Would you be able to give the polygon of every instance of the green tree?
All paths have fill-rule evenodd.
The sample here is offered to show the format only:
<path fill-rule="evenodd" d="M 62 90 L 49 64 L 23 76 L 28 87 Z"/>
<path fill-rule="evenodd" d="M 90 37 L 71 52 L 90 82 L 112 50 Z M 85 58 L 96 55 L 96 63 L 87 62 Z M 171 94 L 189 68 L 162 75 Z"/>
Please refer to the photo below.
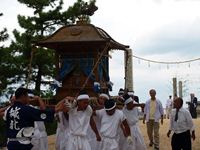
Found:
<path fill-rule="evenodd" d="M 7 29 L 5 28 L 1 31 L 0 32 L 0 42 L 2 42 L 8 39 Z M 0 13 L 0 16 L 3 16 L 3 13 Z M 2 45 L 0 48 L 3 48 Z"/>
<path fill-rule="evenodd" d="M 17 0 L 21 3 L 32 9 L 33 9 L 33 16 L 26 16 L 18 15 L 18 21 L 20 26 L 24 29 L 23 33 L 18 32 L 20 31 L 14 30 L 13 33 L 16 41 L 12 41 L 10 48 L 14 57 L 13 63 L 15 61 L 14 67 L 11 69 L 15 70 L 17 69 L 13 75 L 12 81 L 15 83 L 19 82 L 24 84 L 31 83 L 31 85 L 35 85 L 35 90 L 40 93 L 41 85 L 44 84 L 50 84 L 43 79 L 50 79 L 55 77 L 55 62 L 54 51 L 50 49 L 37 48 L 33 48 L 32 41 L 36 41 L 52 34 L 55 30 L 64 25 L 73 24 L 79 16 L 84 16 L 85 19 L 89 21 L 89 14 L 83 14 L 83 8 L 87 3 L 83 2 L 82 0 L 78 0 L 74 5 L 70 7 L 65 11 L 63 9 L 63 0 Z M 92 2 L 88 3 L 94 5 L 95 1 L 90 1 Z M 29 76 L 31 72 L 31 77 Z"/>
<path fill-rule="evenodd" d="M 0 73 L 1 71 L 0 78 L 0 95 L 7 86 L 8 82 L 7 77 L 6 79 L 8 68 L 9 70 L 9 66 L 7 64 L 8 60 L 10 59 L 9 54 L 8 48 L 5 48 L 4 44 L 2 43 L 8 39 L 8 35 L 7 30 L 8 29 L 4 28 L 0 31 Z M 0 16 L 3 16 L 3 13 L 0 13 Z"/>

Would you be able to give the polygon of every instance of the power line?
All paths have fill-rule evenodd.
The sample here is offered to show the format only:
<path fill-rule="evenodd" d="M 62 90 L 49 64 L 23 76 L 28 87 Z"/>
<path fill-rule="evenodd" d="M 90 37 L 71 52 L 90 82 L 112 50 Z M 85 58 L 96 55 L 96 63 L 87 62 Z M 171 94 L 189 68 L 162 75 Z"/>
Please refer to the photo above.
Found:
<path fill-rule="evenodd" d="M 200 57 L 193 59 L 186 60 L 180 61 L 160 61 L 148 59 L 134 55 L 132 55 L 132 57 L 145 61 L 154 63 L 163 64 L 179 64 L 188 63 L 200 60 Z"/>

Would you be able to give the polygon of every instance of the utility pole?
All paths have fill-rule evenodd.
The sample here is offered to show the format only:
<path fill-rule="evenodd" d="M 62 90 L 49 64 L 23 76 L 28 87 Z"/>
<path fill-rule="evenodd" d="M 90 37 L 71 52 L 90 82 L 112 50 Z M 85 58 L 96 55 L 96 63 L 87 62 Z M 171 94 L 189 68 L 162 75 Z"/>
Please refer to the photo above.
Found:
<path fill-rule="evenodd" d="M 173 97 L 174 99 L 177 95 L 177 78 L 173 78 L 172 81 L 173 79 Z"/>
<path fill-rule="evenodd" d="M 179 97 L 183 98 L 181 97 L 183 96 L 182 89 L 183 89 L 182 86 L 182 81 L 179 81 L 178 83 L 179 93 Z"/>
<path fill-rule="evenodd" d="M 132 50 L 130 49 L 126 49 L 126 51 L 124 53 L 124 58 L 125 64 L 124 62 L 125 66 L 125 89 L 132 90 L 133 90 L 133 74 L 132 59 Z"/>

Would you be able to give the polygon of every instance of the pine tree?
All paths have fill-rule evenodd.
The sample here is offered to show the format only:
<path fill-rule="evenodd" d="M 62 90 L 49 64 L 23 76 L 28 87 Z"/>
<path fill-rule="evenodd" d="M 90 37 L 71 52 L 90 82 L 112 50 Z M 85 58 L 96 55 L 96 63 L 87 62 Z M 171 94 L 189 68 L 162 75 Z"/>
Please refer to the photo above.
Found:
<path fill-rule="evenodd" d="M 7 77 L 7 72 L 9 68 L 9 65 L 8 67 L 7 63 L 9 59 L 9 53 L 8 49 L 4 47 L 3 42 L 7 40 L 8 39 L 8 35 L 7 30 L 8 29 L 4 28 L 0 31 L 0 46 L 1 44 L 0 49 L 0 73 L 1 71 L 0 78 L 0 94 L 1 94 L 3 90 L 7 87 L 8 81 L 6 75 Z M 3 16 L 3 13 L 0 13 L 0 16 Z"/>
<path fill-rule="evenodd" d="M 5 28 L 1 31 L 0 32 L 0 42 L 2 42 L 8 39 L 7 29 Z M 0 16 L 3 16 L 3 13 L 0 13 Z M 2 45 L 0 48 L 3 48 Z"/>

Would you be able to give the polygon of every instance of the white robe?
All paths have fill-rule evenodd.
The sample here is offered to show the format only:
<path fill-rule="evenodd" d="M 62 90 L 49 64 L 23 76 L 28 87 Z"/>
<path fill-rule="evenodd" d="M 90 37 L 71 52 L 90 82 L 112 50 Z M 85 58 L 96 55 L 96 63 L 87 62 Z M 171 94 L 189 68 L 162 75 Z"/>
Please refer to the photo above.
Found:
<path fill-rule="evenodd" d="M 119 150 L 118 130 L 120 130 L 120 126 L 122 122 L 126 119 L 122 111 L 116 109 L 114 114 L 110 116 L 111 115 L 107 115 L 106 111 L 103 109 L 101 110 L 97 110 L 96 113 L 97 117 L 101 120 L 100 135 L 101 133 L 102 140 L 100 146 L 100 150 Z"/>
<path fill-rule="evenodd" d="M 34 124 L 34 129 L 35 127 L 33 138 L 32 137 L 31 142 L 33 146 L 32 150 L 48 150 L 48 139 L 46 130 L 45 125 L 43 121 L 35 121 Z M 39 109 L 37 106 L 29 105 L 30 106 L 34 108 Z"/>
<path fill-rule="evenodd" d="M 69 116 L 69 138 L 67 142 L 66 149 L 67 150 L 91 150 L 90 144 L 89 144 L 87 136 L 87 132 L 89 127 L 90 119 L 92 114 L 92 110 L 91 106 L 88 105 L 88 106 L 85 111 L 77 111 L 77 107 L 73 109 L 72 109 L 68 112 Z"/>
<path fill-rule="evenodd" d="M 87 133 L 88 131 L 87 135 L 89 143 L 91 147 L 91 150 L 100 150 L 99 147 L 100 141 L 97 141 L 96 136 L 94 132 L 91 127 L 89 127 Z M 93 118 L 96 124 L 97 130 L 100 131 L 100 120 L 95 116 L 93 116 Z"/>
<path fill-rule="evenodd" d="M 66 144 L 68 139 L 69 133 L 69 126 L 68 119 L 67 121 L 63 113 L 64 112 L 58 112 L 58 118 L 59 120 L 57 124 L 56 137 L 56 142 L 55 144 L 56 150 L 65 150 Z"/>
<path fill-rule="evenodd" d="M 139 112 L 137 107 L 135 107 L 131 110 L 126 109 L 126 106 L 123 110 L 123 112 L 126 117 L 128 123 L 130 127 L 131 133 L 131 135 L 133 139 L 133 142 L 130 146 L 127 142 L 125 138 L 121 137 L 120 137 L 123 144 L 121 150 L 145 150 L 147 149 L 142 135 L 138 125 L 137 123 L 139 119 L 138 120 Z"/>
<path fill-rule="evenodd" d="M 45 126 L 43 121 L 35 121 L 34 123 L 35 129 L 33 139 L 32 138 L 31 142 L 33 145 L 33 146 L 32 150 L 48 150 L 48 140 Z"/>

